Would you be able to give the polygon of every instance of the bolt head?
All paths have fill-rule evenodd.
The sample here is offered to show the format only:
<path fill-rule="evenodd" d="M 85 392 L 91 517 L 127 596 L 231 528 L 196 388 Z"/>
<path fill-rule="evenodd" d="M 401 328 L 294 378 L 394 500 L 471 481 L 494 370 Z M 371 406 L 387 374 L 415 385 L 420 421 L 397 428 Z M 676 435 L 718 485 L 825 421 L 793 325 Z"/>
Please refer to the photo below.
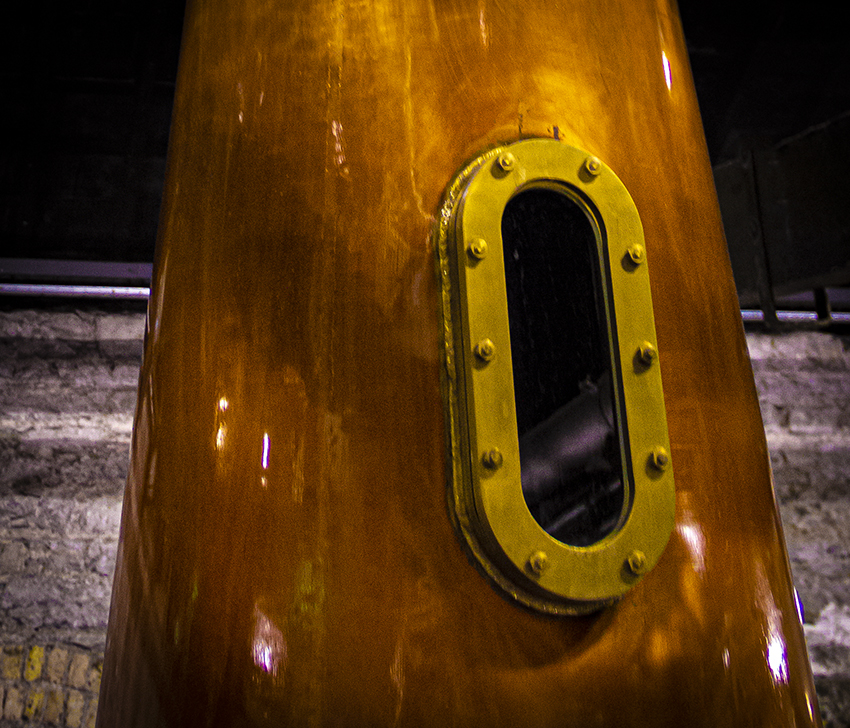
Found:
<path fill-rule="evenodd" d="M 483 259 L 486 255 L 488 250 L 488 246 L 486 241 L 480 238 L 475 238 L 470 243 L 467 249 L 471 256 L 479 260 Z"/>
<path fill-rule="evenodd" d="M 548 565 L 548 557 L 546 553 L 542 551 L 535 551 L 528 557 L 527 566 L 528 570 L 535 576 L 540 576 L 547 567 Z"/>
<path fill-rule="evenodd" d="M 502 171 L 509 172 L 514 169 L 516 162 L 515 156 L 509 152 L 502 152 L 497 159 L 497 163 Z"/>
<path fill-rule="evenodd" d="M 660 471 L 666 470 L 669 465 L 670 460 L 669 455 L 665 448 L 660 446 L 653 449 L 650 460 L 651 463 L 654 468 Z"/>
<path fill-rule="evenodd" d="M 598 176 L 602 170 L 602 162 L 596 156 L 590 156 L 584 160 L 584 167 L 588 174 L 592 176 Z"/>
<path fill-rule="evenodd" d="M 645 259 L 645 248 L 639 244 L 634 244 L 629 247 L 627 253 L 630 260 L 636 265 L 641 264 Z"/>
<path fill-rule="evenodd" d="M 503 456 L 499 449 L 495 448 L 485 452 L 482 459 L 485 466 L 486 467 L 492 470 L 498 469 L 503 463 Z"/>
<path fill-rule="evenodd" d="M 657 359 L 658 354 L 657 350 L 653 344 L 647 341 L 645 341 L 640 344 L 638 351 L 638 358 L 644 365 L 649 366 Z"/>
<path fill-rule="evenodd" d="M 485 362 L 491 361 L 495 355 L 495 345 L 488 337 L 475 344 L 474 351 L 475 355 L 481 360 Z"/>
<path fill-rule="evenodd" d="M 648 565 L 646 556 L 641 550 L 634 550 L 629 555 L 627 559 L 627 565 L 632 574 L 639 575 L 646 573 L 648 569 Z"/>

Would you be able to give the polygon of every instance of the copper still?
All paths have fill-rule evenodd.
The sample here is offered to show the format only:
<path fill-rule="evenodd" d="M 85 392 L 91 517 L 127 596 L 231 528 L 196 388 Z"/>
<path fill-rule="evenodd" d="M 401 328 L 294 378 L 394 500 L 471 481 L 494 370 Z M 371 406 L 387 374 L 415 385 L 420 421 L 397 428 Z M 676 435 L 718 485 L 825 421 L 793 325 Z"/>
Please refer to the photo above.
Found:
<path fill-rule="evenodd" d="M 185 24 L 164 199 L 98 716 L 100 728 L 223 726 L 765 727 L 821 725 L 772 486 L 765 439 L 677 8 L 668 0 L 269 2 L 258 0 L 190 0 Z M 547 369 L 558 379 L 579 356 L 596 356 L 569 402 L 542 425 L 526 426 L 518 347 L 525 315 L 511 310 L 512 265 L 528 241 L 509 239 L 503 211 L 520 194 L 532 193 L 515 215 L 519 232 L 559 207 L 540 234 L 554 293 L 564 300 L 528 352 L 554 351 Z M 586 484 L 544 524 L 544 502 L 562 486 L 548 477 L 552 449 L 564 448 L 555 467 Z M 581 287 L 580 265 L 597 278 L 588 314 L 566 314 Z M 583 264 L 558 236 L 567 226 L 586 241 Z M 594 532 L 581 531 L 604 491 Z M 477 315 L 496 333 L 476 334 Z M 498 371 L 498 391 L 480 383 Z M 594 431 L 600 444 L 578 452 Z M 598 327 L 569 329 L 586 318 Z M 641 293 L 622 293 L 638 279 Z"/>

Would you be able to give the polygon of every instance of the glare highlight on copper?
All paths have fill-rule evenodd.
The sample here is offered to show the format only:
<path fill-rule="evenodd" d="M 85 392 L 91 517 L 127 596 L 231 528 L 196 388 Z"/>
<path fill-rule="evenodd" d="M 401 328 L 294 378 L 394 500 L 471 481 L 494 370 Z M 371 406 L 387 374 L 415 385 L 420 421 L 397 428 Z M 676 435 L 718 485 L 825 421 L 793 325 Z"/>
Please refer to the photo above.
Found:
<path fill-rule="evenodd" d="M 780 633 L 775 632 L 770 635 L 767 648 L 767 663 L 774 680 L 778 684 L 784 684 L 788 682 L 788 676 L 787 653 L 785 643 Z"/>
<path fill-rule="evenodd" d="M 227 432 L 227 425 L 223 422 L 219 421 L 215 437 L 215 449 L 219 451 L 223 449 L 225 444 Z M 217 403 L 217 408 L 216 419 L 220 420 L 222 415 L 228 409 L 229 403 L 226 397 L 221 396 Z"/>
<path fill-rule="evenodd" d="M 254 613 L 255 623 L 252 645 L 252 654 L 254 665 L 264 672 L 274 677 L 278 676 L 285 667 L 287 658 L 287 646 L 282 633 L 265 614 L 255 607 Z"/>
<path fill-rule="evenodd" d="M 264 470 L 268 470 L 269 461 L 270 445 L 270 441 L 268 433 L 264 433 L 263 438 L 262 461 L 262 467 Z"/>
<path fill-rule="evenodd" d="M 482 47 L 487 48 L 489 47 L 489 38 L 488 25 L 486 19 L 485 7 L 483 2 L 479 2 L 479 12 L 478 19 L 481 43 Z"/>
<path fill-rule="evenodd" d="M 692 520 L 688 520 L 677 525 L 676 529 L 679 533 L 687 547 L 695 571 L 701 572 L 705 571 L 705 538 L 699 524 Z"/>
<path fill-rule="evenodd" d="M 662 51 L 662 63 L 664 72 L 665 82 L 669 91 L 672 87 L 672 78 L 671 65 L 666 53 Z"/>

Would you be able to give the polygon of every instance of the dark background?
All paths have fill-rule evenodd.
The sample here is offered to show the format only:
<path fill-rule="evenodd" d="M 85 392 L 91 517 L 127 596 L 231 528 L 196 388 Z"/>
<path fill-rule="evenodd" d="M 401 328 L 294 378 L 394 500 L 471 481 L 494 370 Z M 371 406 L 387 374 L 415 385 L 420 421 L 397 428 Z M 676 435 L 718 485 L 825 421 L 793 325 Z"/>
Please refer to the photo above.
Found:
<path fill-rule="evenodd" d="M 157 224 L 184 7 L 183 0 L 69 0 L 62 2 L 34 0 L 16 22 L 6 22 L 0 34 L 0 75 L 4 108 L 0 138 L 0 246 L 0 257 L 151 262 Z"/>
<path fill-rule="evenodd" d="M 183 0 L 34 0 L 17 21 L 6 20 L 0 33 L 0 75 L 3 112 L 0 120 L 0 259 L 151 262 L 153 255 L 184 6 Z M 744 165 L 743 177 L 733 170 L 734 184 L 755 186 L 760 174 L 750 160 L 784 140 L 845 115 L 850 109 L 850 53 L 834 12 L 819 4 L 743 0 L 733 3 L 698 0 L 682 0 L 680 7 L 712 162 L 715 166 L 734 161 Z M 753 206 L 724 212 L 730 246 L 745 247 L 752 241 L 752 227 L 789 227 L 784 217 L 776 223 L 748 219 L 769 214 L 774 198 L 795 199 L 794 188 L 801 178 L 796 169 L 762 185 L 761 213 Z M 831 246 L 825 285 L 850 284 L 850 266 L 845 266 L 849 222 L 824 236 L 804 229 L 788 244 L 809 249 Z M 839 204 L 846 198 L 843 165 L 829 188 L 840 187 Z M 823 166 L 809 151 L 800 154 L 803 166 Z M 816 280 L 794 281 L 783 292 L 817 284 Z M 839 135 L 846 149 L 848 125 L 839 123 Z M 837 158 L 832 145 L 817 155 L 830 159 Z M 720 198 L 744 199 L 737 187 Z M 0 281 L 21 278 L 4 272 L 0 261 Z M 745 230 L 743 243 L 729 225 Z M 750 279 L 750 288 L 756 287 L 757 272 L 749 272 Z M 778 261 L 774 264 L 778 290 L 780 273 Z M 809 218 L 807 206 L 799 217 Z"/>

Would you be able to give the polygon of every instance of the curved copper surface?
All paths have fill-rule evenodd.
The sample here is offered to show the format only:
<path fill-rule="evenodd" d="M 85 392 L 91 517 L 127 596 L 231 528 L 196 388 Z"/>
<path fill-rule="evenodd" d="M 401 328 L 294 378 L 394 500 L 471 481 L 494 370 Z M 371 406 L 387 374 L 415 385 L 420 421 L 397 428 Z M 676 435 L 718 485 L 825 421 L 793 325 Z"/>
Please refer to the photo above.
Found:
<path fill-rule="evenodd" d="M 402 2 L 203 0 L 188 10 L 173 124 L 168 175 L 98 720 L 101 727 L 189 726 L 805 726 L 818 724 L 816 704 L 772 491 L 764 437 L 678 16 L 667 0 L 526 2 L 406 0 Z M 447 517 L 437 286 L 431 235 L 443 188 L 465 161 L 488 145 L 529 135 L 554 136 L 596 154 L 614 169 L 636 202 L 645 230 L 677 488 L 677 526 L 659 565 L 619 603 L 591 618 L 548 618 L 520 610 L 492 590 L 466 559 Z"/>

